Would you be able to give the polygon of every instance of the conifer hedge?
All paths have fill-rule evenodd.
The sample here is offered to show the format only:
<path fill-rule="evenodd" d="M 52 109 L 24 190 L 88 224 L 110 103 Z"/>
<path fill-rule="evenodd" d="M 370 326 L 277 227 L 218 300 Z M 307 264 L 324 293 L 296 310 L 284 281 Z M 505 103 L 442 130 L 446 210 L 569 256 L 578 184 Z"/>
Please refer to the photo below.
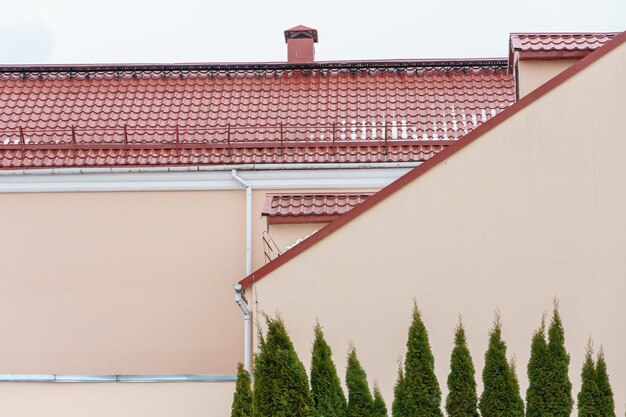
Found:
<path fill-rule="evenodd" d="M 373 404 L 372 408 L 371 417 L 388 417 L 388 413 L 387 408 L 379 388 L 378 384 L 375 384 L 374 387 L 373 400 Z"/>
<path fill-rule="evenodd" d="M 509 378 L 510 400 L 511 417 L 524 417 L 524 402 L 521 396 L 520 391 L 519 382 L 516 371 L 516 360 L 513 356 L 509 362 Z"/>
<path fill-rule="evenodd" d="M 593 356 L 593 347 L 590 339 L 587 349 L 581 373 L 582 384 L 581 385 L 581 389 L 578 395 L 578 415 L 581 417 L 603 417 L 600 412 L 600 392 L 597 384 L 596 371 Z"/>
<path fill-rule="evenodd" d="M 253 399 L 251 385 L 251 379 L 249 373 L 244 369 L 243 364 L 239 363 L 238 366 L 237 379 L 235 392 L 233 397 L 233 401 L 231 409 L 231 417 L 253 417 Z"/>
<path fill-rule="evenodd" d="M 314 405 L 305 369 L 302 363 L 298 358 L 281 317 L 274 318 L 266 317 L 267 325 L 267 337 L 260 337 L 260 351 L 255 357 L 254 412 L 255 417 L 314 417 Z"/>
<path fill-rule="evenodd" d="M 605 417 L 615 417 L 615 407 L 612 389 L 609 380 L 603 348 L 601 347 L 597 357 L 595 372 L 599 398 L 598 405 L 599 414 Z"/>
<path fill-rule="evenodd" d="M 485 365 L 483 369 L 483 391 L 479 403 L 479 409 L 482 417 L 501 417 L 505 416 L 510 417 L 519 416 L 519 387 L 515 386 L 515 377 L 511 375 L 513 371 L 506 359 L 506 345 L 502 339 L 501 334 L 502 325 L 499 314 L 497 313 L 489 338 L 489 345 L 485 357 Z"/>
<path fill-rule="evenodd" d="M 313 344 L 311 368 L 311 384 L 312 394 L 316 410 L 317 417 L 347 417 L 347 404 L 332 356 L 332 352 L 330 347 L 324 338 L 323 332 L 319 323 L 314 327 L 315 339 Z"/>
<path fill-rule="evenodd" d="M 429 342 L 427 330 L 422 320 L 421 314 L 415 302 L 414 302 L 411 325 L 408 332 L 407 349 L 401 393 L 402 397 L 397 399 L 401 407 L 399 417 L 411 417 L 415 416 L 426 417 L 442 417 L 441 406 L 441 391 L 434 370 L 434 359 Z"/>
<path fill-rule="evenodd" d="M 448 417 L 478 417 L 477 404 L 478 400 L 476 391 L 475 372 L 471 356 L 467 344 L 464 328 L 460 320 L 455 332 L 454 340 L 455 344 L 451 357 L 450 366 L 451 370 L 447 380 L 448 391 L 448 395 L 446 399 L 446 409 Z"/>
<path fill-rule="evenodd" d="M 530 358 L 527 369 L 529 384 L 526 394 L 526 417 L 543 417 L 546 413 L 546 400 L 549 395 L 549 386 L 547 382 L 549 369 L 548 346 L 545 333 L 545 314 L 542 318 L 541 326 L 535 331 L 532 338 Z"/>
<path fill-rule="evenodd" d="M 348 391 L 348 402 L 347 413 L 348 417 L 370 417 L 373 406 L 373 399 L 368 385 L 366 373 L 362 367 L 357 357 L 356 350 L 353 346 L 349 352 L 346 374 L 346 384 Z"/>
<path fill-rule="evenodd" d="M 297 355 L 281 318 L 266 317 L 267 334 L 259 334 L 259 352 L 255 357 L 255 382 L 252 390 L 250 376 L 239 363 L 236 388 L 231 409 L 231 417 L 388 417 L 388 411 L 379 387 L 376 383 L 372 394 L 369 388 L 366 373 L 359 362 L 354 346 L 350 349 L 346 371 L 347 401 L 341 386 L 330 348 L 318 323 L 314 329 L 315 338 L 312 352 L 310 385 L 304 368 Z M 568 372 L 570 357 L 566 350 L 563 325 L 555 302 L 551 321 L 546 335 L 545 316 L 532 338 L 530 359 L 527 367 L 529 384 L 526 394 L 526 407 L 520 393 L 514 358 L 507 362 L 506 344 L 502 339 L 502 323 L 497 312 L 490 334 L 482 376 L 483 390 L 479 400 L 476 393 L 475 371 L 461 320 L 456 328 L 448 378 L 448 393 L 445 406 L 448 417 L 523 417 L 526 410 L 526 417 L 569 417 L 573 406 Z M 441 392 L 434 371 L 434 359 L 429 342 L 428 334 L 418 307 L 414 302 L 411 324 L 408 333 L 406 358 L 399 363 L 392 407 L 392 417 L 443 417 L 441 410 Z M 581 373 L 582 383 L 577 405 L 579 417 L 615 417 L 615 405 L 603 349 L 599 350 L 595 364 L 592 344 L 590 339 Z"/>
<path fill-rule="evenodd" d="M 569 367 L 570 357 L 565 348 L 564 330 L 558 309 L 558 302 L 555 298 L 552 318 L 548 332 L 548 362 L 547 367 L 548 371 L 545 379 L 545 383 L 548 388 L 546 393 L 545 406 L 545 415 L 549 415 L 555 417 L 569 417 L 573 409 L 572 386 L 568 375 Z"/>
<path fill-rule="evenodd" d="M 400 360 L 398 367 L 398 373 L 396 383 L 394 387 L 394 399 L 392 405 L 392 417 L 402 417 L 407 416 L 403 406 L 402 402 L 405 396 L 405 392 L 404 375 L 402 363 Z"/>

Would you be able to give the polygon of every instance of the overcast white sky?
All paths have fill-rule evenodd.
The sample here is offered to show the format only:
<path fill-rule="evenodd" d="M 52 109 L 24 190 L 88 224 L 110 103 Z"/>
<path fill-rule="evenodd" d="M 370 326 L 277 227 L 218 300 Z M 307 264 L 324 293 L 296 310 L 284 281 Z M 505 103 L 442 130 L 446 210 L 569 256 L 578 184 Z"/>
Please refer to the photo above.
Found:
<path fill-rule="evenodd" d="M 508 33 L 518 31 L 626 31 L 626 0 L 466 0 L 462 1 L 418 0 L 345 1 L 341 0 L 255 0 L 177 0 L 171 1 L 149 0 L 2 0 L 0 20 L 0 63 L 218 62 L 235 61 L 281 61 L 287 59 L 282 30 L 300 24 L 318 28 L 320 41 L 316 48 L 316 60 L 470 57 L 506 56 Z"/>

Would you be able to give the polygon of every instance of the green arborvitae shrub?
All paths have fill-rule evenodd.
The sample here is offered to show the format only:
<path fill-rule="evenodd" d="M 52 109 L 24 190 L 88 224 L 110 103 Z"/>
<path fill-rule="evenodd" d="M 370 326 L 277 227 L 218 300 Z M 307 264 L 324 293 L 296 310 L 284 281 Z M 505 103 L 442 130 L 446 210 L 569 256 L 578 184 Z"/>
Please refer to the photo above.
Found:
<path fill-rule="evenodd" d="M 548 346 L 545 334 L 545 314 L 542 319 L 541 326 L 534 333 L 532 338 L 530 359 L 527 368 L 529 384 L 526 394 L 526 417 L 542 417 L 547 414 L 546 407 L 546 400 L 549 394 L 550 387 L 547 381 L 549 369 Z"/>
<path fill-rule="evenodd" d="M 509 388 L 510 392 L 509 397 L 511 402 L 510 407 L 510 412 L 509 416 L 514 417 L 524 417 L 524 402 L 521 396 L 518 378 L 516 372 L 516 361 L 514 357 L 509 361 Z"/>
<path fill-rule="evenodd" d="M 313 344 L 311 370 L 311 382 L 312 394 L 317 414 L 318 417 L 346 417 L 347 413 L 347 404 L 336 369 L 335 365 L 332 359 L 332 352 L 330 347 L 324 338 L 323 332 L 319 322 L 314 329 L 315 339 Z"/>
<path fill-rule="evenodd" d="M 346 374 L 346 384 L 348 391 L 348 402 L 347 413 L 348 417 L 370 417 L 373 405 L 373 399 L 367 381 L 367 376 L 357 357 L 355 348 L 353 346 L 349 352 Z"/>
<path fill-rule="evenodd" d="M 392 405 L 392 417 L 402 417 L 407 416 L 403 406 L 402 402 L 405 397 L 405 385 L 403 367 L 402 363 L 400 361 L 398 368 L 398 374 L 395 386 L 394 387 L 394 399 Z"/>
<path fill-rule="evenodd" d="M 497 313 L 492 330 L 490 331 L 489 344 L 485 357 L 485 364 L 482 377 L 483 381 L 483 391 L 479 403 L 479 409 L 482 417 L 504 417 L 517 416 L 517 400 L 513 394 L 516 390 L 512 387 L 513 381 L 511 374 L 511 370 L 506 358 L 506 345 L 502 339 L 501 334 L 502 325 L 500 320 L 499 313 Z"/>
<path fill-rule="evenodd" d="M 417 416 L 424 417 L 442 417 L 441 406 L 441 391 L 434 370 L 434 358 L 429 343 L 428 334 L 422 319 L 421 314 L 416 304 L 414 304 L 412 322 L 408 332 L 407 351 L 405 362 L 404 383 L 404 398 L 402 399 L 403 415 L 409 417 Z"/>
<path fill-rule="evenodd" d="M 477 398 L 474 366 L 467 344 L 464 328 L 460 319 L 455 332 L 455 345 L 452 352 L 450 366 L 451 370 L 447 380 L 447 384 L 449 392 L 446 401 L 446 409 L 448 417 L 478 417 L 477 404 Z"/>
<path fill-rule="evenodd" d="M 388 417 L 388 413 L 387 408 L 379 388 L 377 384 L 375 384 L 374 387 L 373 400 L 373 404 L 372 408 L 371 417 Z"/>
<path fill-rule="evenodd" d="M 260 337 L 260 350 L 255 359 L 254 406 L 255 417 L 314 417 L 314 405 L 305 368 L 298 358 L 281 317 L 273 318 L 266 317 L 267 323 L 267 337 Z"/>
<path fill-rule="evenodd" d="M 558 302 L 555 298 L 552 319 L 548 331 L 548 371 L 546 381 L 548 388 L 545 403 L 545 415 L 549 415 L 555 417 L 569 417 L 573 409 L 572 386 L 569 376 L 569 367 L 570 357 L 565 348 L 564 330 L 558 309 Z"/>
<path fill-rule="evenodd" d="M 231 409 L 231 417 L 253 417 L 253 399 L 251 385 L 251 379 L 249 373 L 244 369 L 243 364 L 239 363 L 238 366 L 236 388 Z"/>
<path fill-rule="evenodd" d="M 595 366 L 593 359 L 593 349 L 591 339 L 588 345 L 584 363 L 583 364 L 581 375 L 582 380 L 581 389 L 578 395 L 578 417 L 603 417 L 600 411 L 601 407 L 599 403 L 600 393 L 597 383 L 597 380 Z"/>
<path fill-rule="evenodd" d="M 604 353 L 602 347 L 601 347 L 597 357 L 595 372 L 596 374 L 596 382 L 599 394 L 599 404 L 598 404 L 600 415 L 604 417 L 615 417 L 615 407 L 613 393 L 609 380 Z"/>

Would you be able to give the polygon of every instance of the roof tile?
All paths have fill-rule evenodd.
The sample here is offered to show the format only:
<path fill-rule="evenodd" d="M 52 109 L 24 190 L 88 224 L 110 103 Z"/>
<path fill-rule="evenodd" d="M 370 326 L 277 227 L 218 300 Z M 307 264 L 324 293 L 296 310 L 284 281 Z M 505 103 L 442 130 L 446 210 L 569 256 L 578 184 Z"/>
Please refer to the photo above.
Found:
<path fill-rule="evenodd" d="M 514 102 L 514 83 L 504 61 L 493 61 L 488 64 L 450 62 L 437 67 L 416 62 L 386 63 L 381 67 L 319 65 L 310 69 L 286 69 L 278 65 L 253 69 L 243 66 L 224 66 L 212 71 L 189 68 L 160 70 L 126 67 L 115 71 L 110 69 L 84 70 L 0 68 L 0 166 L 6 169 L 42 167 L 130 166 L 139 165 L 205 165 L 245 163 L 420 161 L 443 147 L 430 145 L 435 141 L 457 140 Z M 13 147 L 20 152 L 8 152 Z M 336 146 L 327 146 L 334 140 Z"/>
<path fill-rule="evenodd" d="M 520 52 L 522 56 L 528 58 L 535 57 L 549 57 L 557 53 L 561 53 L 560 57 L 565 57 L 581 58 L 605 44 L 619 34 L 619 32 L 609 32 L 605 33 L 515 33 L 511 34 L 510 39 L 511 50 Z"/>
<path fill-rule="evenodd" d="M 347 212 L 373 194 L 371 193 L 359 193 L 357 194 L 267 194 L 265 204 L 262 215 L 267 216 L 269 223 L 298 223 L 321 222 L 329 222 L 338 216 Z"/>

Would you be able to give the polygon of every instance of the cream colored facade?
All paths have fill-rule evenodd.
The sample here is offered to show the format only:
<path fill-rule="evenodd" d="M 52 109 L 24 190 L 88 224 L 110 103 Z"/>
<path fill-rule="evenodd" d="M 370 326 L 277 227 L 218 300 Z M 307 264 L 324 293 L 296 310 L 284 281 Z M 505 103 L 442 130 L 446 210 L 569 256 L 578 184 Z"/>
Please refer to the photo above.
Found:
<path fill-rule="evenodd" d="M 508 346 L 508 355 L 516 356 L 523 393 L 527 388 L 526 367 L 529 357 L 531 336 L 555 296 L 559 298 L 571 360 L 570 369 L 574 398 L 580 389 L 580 371 L 588 337 L 604 346 L 618 413 L 624 416 L 626 400 L 626 302 L 626 140 L 623 123 L 626 88 L 626 43 L 612 51 L 387 198 L 256 282 L 260 311 L 281 312 L 301 358 L 308 368 L 316 318 L 322 323 L 340 372 L 344 373 L 348 343 L 353 341 L 370 379 L 378 381 L 389 406 L 399 358 L 404 353 L 413 297 L 417 300 L 427 326 L 436 362 L 436 372 L 444 394 L 455 325 L 461 313 L 479 379 L 494 311 L 499 308 L 504 323 L 503 336 Z"/>
<path fill-rule="evenodd" d="M 269 225 L 269 230 L 273 239 L 279 248 L 284 252 L 285 249 L 295 244 L 300 239 L 302 239 L 309 236 L 329 223 L 303 223 L 301 224 L 273 224 Z"/>
<path fill-rule="evenodd" d="M 2 240 L 0 245 L 4 260 L 3 277 L 0 281 L 3 313 L 0 318 L 4 341 L 0 346 L 0 373 L 152 374 L 213 373 L 232 373 L 237 362 L 241 360 L 241 314 L 234 308 L 232 285 L 238 275 L 244 274 L 245 219 L 245 194 L 240 191 L 209 192 L 0 194 Z"/>
<path fill-rule="evenodd" d="M 49 416 L 70 417 L 105 417 L 118 416 L 141 417 L 170 416 L 198 417 L 217 416 L 229 416 L 234 387 L 232 383 L 91 383 L 87 384 L 59 383 L 50 384 L 32 383 L 2 383 L 0 391 L 0 411 L 3 416 L 20 417 Z"/>
<path fill-rule="evenodd" d="M 519 60 L 517 66 L 517 77 L 516 81 L 519 89 L 519 97 L 521 98 L 525 96 L 578 61 L 577 59 L 558 59 L 556 60 Z M 517 57 L 520 53 L 516 53 L 516 61 Z"/>
<path fill-rule="evenodd" d="M 3 335 L 0 345 L 0 374 L 234 374 L 237 362 L 243 362 L 243 315 L 234 302 L 233 286 L 245 273 L 245 190 L 241 188 L 228 191 L 13 193 L 0 194 L 0 220 L 3 278 L 0 282 L 0 325 Z M 49 415 L 78 416 L 88 415 L 145 416 L 225 416 L 229 414 L 234 383 L 14 383 L 0 382 L 0 415 L 21 416 Z M 253 269 L 265 264 L 261 235 L 269 227 L 261 213 L 267 192 L 315 192 L 315 189 L 258 189 L 253 192 Z M 272 225 L 271 233 L 281 250 L 320 227 L 316 224 Z"/>
<path fill-rule="evenodd" d="M 0 194 L 0 204 L 2 208 L 0 250 L 4 259 L 3 278 L 0 282 L 1 305 L 0 324 L 5 342 L 0 344 L 0 373 L 9 374 L 211 374 L 232 374 L 243 356 L 243 333 L 242 314 L 234 302 L 233 286 L 245 273 L 245 193 L 243 189 L 230 191 L 191 191 L 92 193 L 20 193 Z M 265 264 L 262 234 L 269 227 L 261 214 L 267 192 L 292 193 L 304 190 L 262 190 L 253 190 L 253 270 Z M 273 225 L 270 231 L 281 250 L 323 226 L 318 224 Z"/>

